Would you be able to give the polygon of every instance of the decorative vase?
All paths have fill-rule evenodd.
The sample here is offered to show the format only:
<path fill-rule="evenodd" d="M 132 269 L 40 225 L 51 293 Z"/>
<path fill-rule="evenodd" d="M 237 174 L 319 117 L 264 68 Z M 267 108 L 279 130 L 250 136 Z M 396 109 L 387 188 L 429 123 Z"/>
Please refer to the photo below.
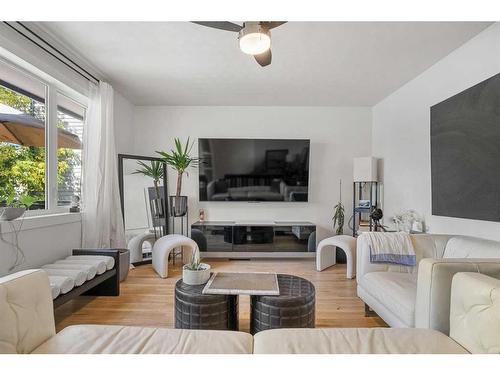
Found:
<path fill-rule="evenodd" d="M 186 215 L 187 211 L 187 205 L 188 197 L 186 196 L 171 196 L 169 197 L 170 201 L 170 210 L 171 216 L 178 217 L 180 217 Z"/>
<path fill-rule="evenodd" d="M 155 218 L 160 218 L 164 217 L 164 212 L 163 207 L 164 207 L 162 198 L 155 198 L 151 200 L 151 201 L 153 209 L 153 214 Z"/>
<path fill-rule="evenodd" d="M 0 208 L 0 220 L 3 221 L 9 221 L 14 220 L 20 217 L 25 213 L 26 209 L 25 207 L 2 207 L 4 208 Z"/>
<path fill-rule="evenodd" d="M 198 270 L 192 270 L 185 268 L 188 266 L 183 266 L 183 283 L 190 285 L 198 285 L 205 284 L 209 280 L 210 276 L 210 269 L 211 269 L 210 265 L 204 263 L 200 263 Z"/>

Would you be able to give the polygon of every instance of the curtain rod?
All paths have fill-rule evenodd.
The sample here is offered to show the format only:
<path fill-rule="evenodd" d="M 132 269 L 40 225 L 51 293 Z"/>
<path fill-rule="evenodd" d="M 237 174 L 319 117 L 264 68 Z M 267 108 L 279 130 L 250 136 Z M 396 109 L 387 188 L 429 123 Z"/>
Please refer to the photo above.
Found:
<path fill-rule="evenodd" d="M 77 63 L 56 48 L 44 39 L 37 34 L 31 30 L 21 22 L 15 22 L 26 30 L 52 49 L 55 53 L 51 51 L 42 45 L 31 37 L 27 35 L 17 28 L 8 22 L 4 21 L 3 23 L 5 24 L 40 48 L 62 63 L 81 76 L 89 81 L 93 81 L 97 84 L 100 80 L 86 70 Z M 62 59 L 63 58 L 70 62 L 70 64 Z"/>

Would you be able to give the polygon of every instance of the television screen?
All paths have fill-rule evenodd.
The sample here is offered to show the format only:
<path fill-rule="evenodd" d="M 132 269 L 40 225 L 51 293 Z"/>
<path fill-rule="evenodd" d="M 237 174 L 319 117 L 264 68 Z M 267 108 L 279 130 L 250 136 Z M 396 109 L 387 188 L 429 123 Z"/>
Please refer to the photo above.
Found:
<path fill-rule="evenodd" d="M 284 139 L 228 139 L 200 138 L 198 142 L 200 162 L 199 167 L 199 195 L 200 201 L 244 201 L 248 202 L 259 201 L 304 202 L 308 201 L 309 157 L 310 140 Z"/>

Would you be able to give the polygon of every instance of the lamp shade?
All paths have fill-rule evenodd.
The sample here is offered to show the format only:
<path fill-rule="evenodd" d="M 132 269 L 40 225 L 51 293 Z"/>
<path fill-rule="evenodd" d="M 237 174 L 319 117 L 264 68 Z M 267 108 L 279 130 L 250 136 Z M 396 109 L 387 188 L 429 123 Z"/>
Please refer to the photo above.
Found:
<path fill-rule="evenodd" d="M 377 182 L 378 178 L 377 163 L 378 159 L 373 157 L 361 157 L 359 158 L 354 158 L 353 179 L 354 182 Z"/>

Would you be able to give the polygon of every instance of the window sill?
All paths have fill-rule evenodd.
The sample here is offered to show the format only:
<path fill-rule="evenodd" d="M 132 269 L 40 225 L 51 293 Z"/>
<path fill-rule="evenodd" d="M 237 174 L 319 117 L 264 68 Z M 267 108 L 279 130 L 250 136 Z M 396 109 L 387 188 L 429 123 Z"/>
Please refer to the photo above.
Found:
<path fill-rule="evenodd" d="M 22 231 L 23 231 L 60 225 L 81 222 L 81 213 L 73 213 L 65 212 L 63 213 L 56 213 L 32 216 L 25 216 L 24 219 L 18 219 L 11 221 L 12 225 L 5 221 L 0 221 L 0 233 L 13 233 L 13 225 L 17 231 L 20 226 Z"/>

